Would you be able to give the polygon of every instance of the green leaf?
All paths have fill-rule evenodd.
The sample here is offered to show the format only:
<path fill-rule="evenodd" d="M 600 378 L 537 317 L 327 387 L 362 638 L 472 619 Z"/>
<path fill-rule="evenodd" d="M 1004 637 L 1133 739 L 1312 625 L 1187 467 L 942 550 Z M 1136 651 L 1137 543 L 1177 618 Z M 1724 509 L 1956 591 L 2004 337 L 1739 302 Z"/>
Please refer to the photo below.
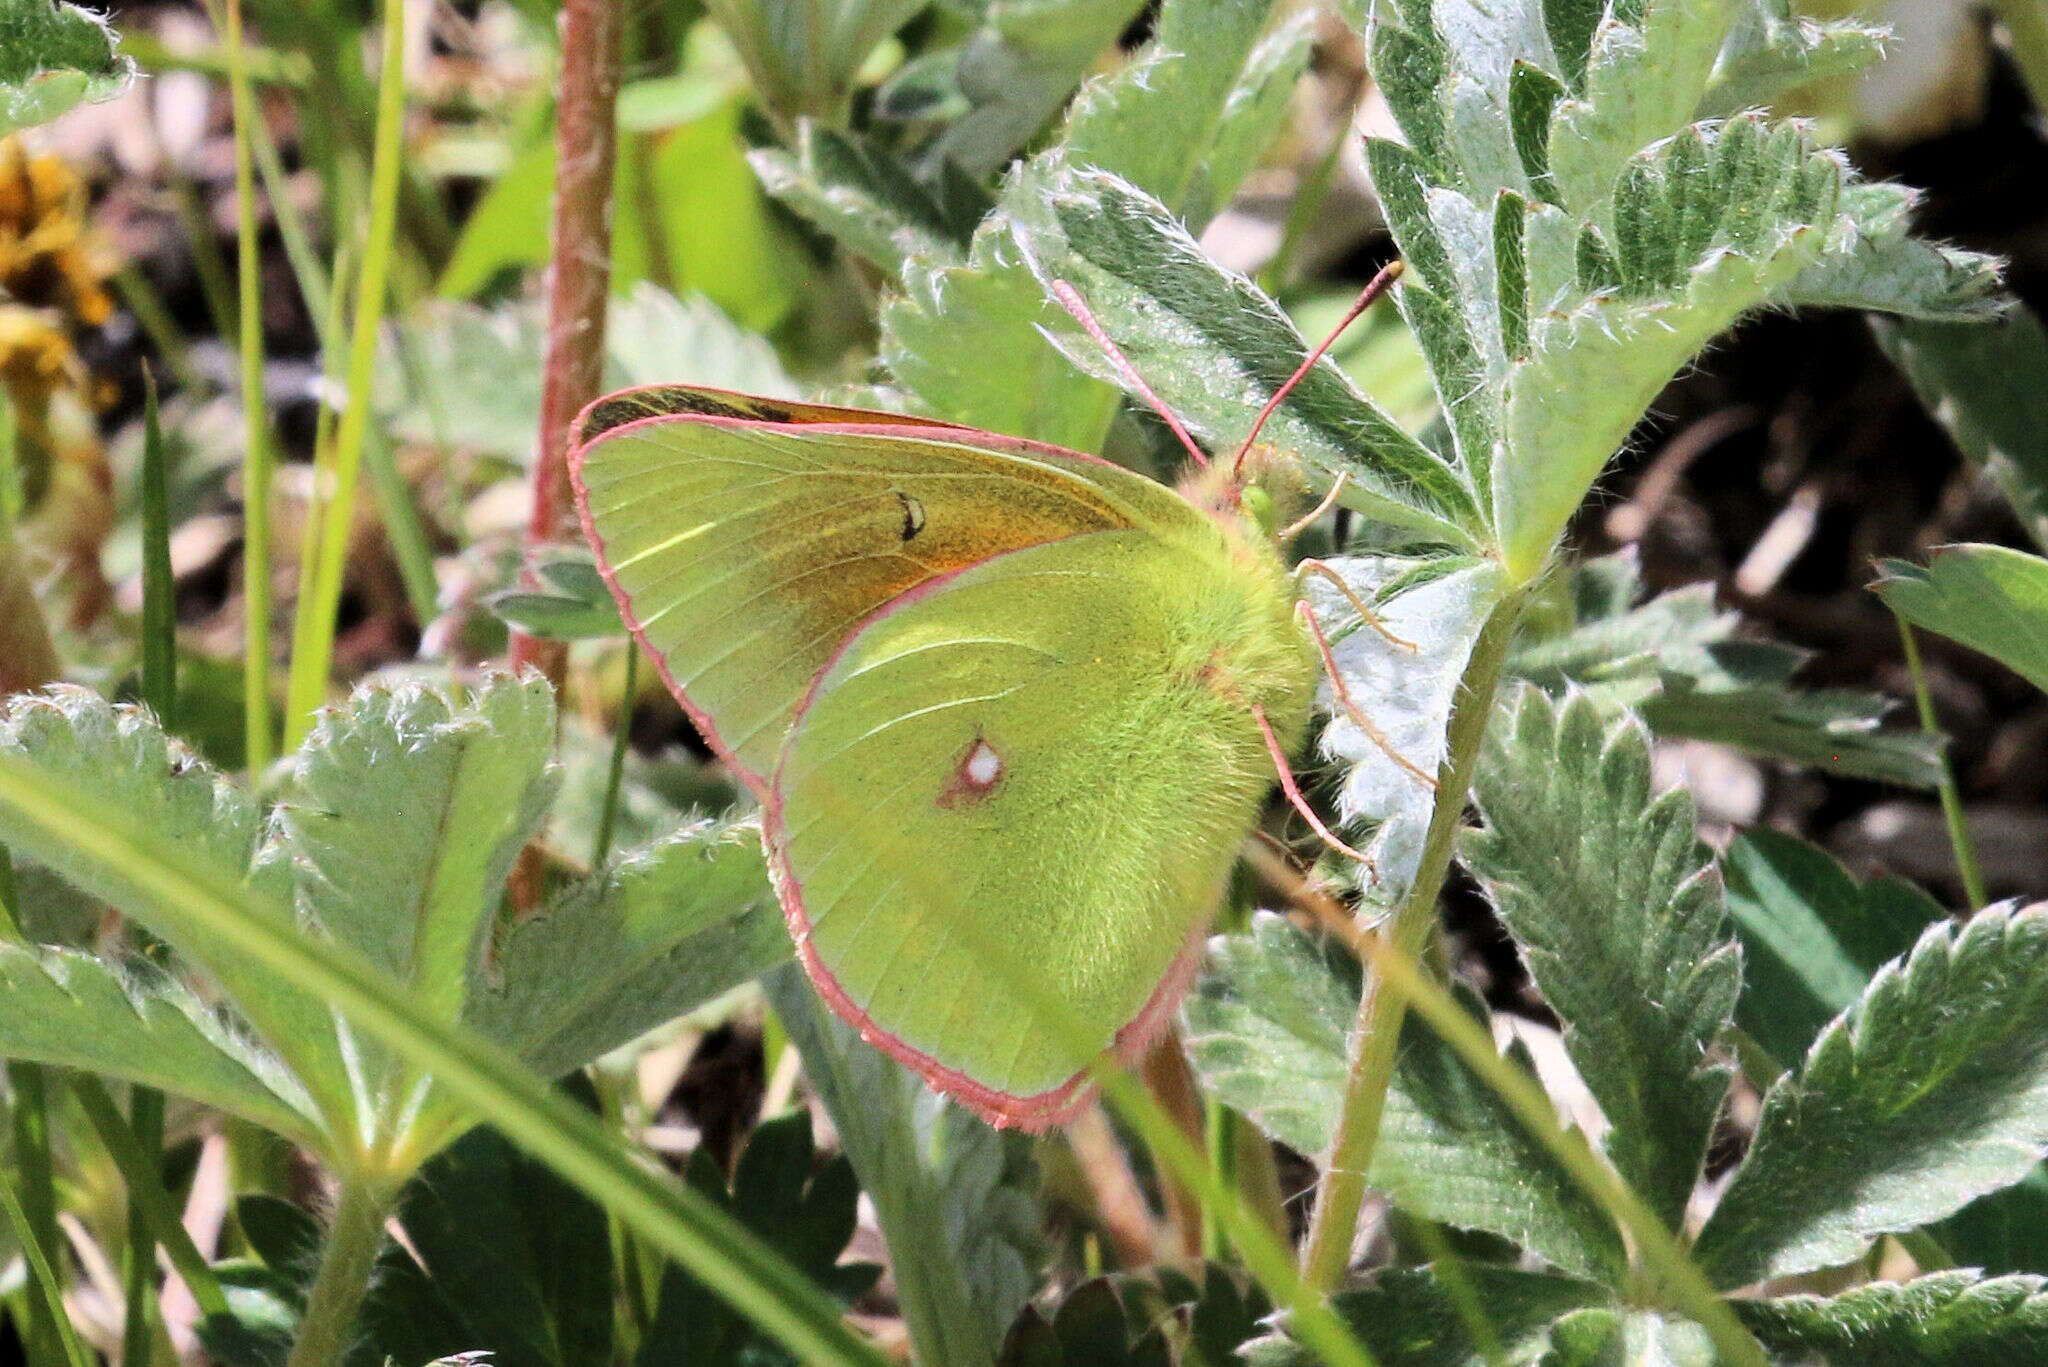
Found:
<path fill-rule="evenodd" d="M 1823 849 L 1761 826 L 1739 836 L 1722 856 L 1721 865 L 1727 884 L 1727 904 L 1743 947 L 1746 980 L 1735 1021 L 1780 1062 L 1800 1060 L 1826 1024 L 1860 998 L 1870 978 L 1885 962 L 1907 952 L 1928 925 L 1946 915 L 1930 896 L 1905 881 L 1878 877 L 1861 886 Z"/>
<path fill-rule="evenodd" d="M 547 771 L 554 731 L 552 696 L 544 680 L 534 676 L 521 681 L 500 677 L 486 684 L 473 702 L 423 685 L 360 688 L 345 707 L 324 714 L 298 754 L 276 815 L 274 843 L 265 858 L 288 864 L 299 911 L 338 939 L 355 947 L 407 988 L 416 1004 L 445 1020 L 459 1015 L 513 861 L 544 816 L 553 781 Z"/>
<path fill-rule="evenodd" d="M 1485 1367 L 1502 1360 L 1524 1361 L 1544 1347 L 1548 1325 L 1562 1314 L 1603 1303 L 1607 1295 L 1598 1287 L 1572 1279 L 1474 1263 L 1381 1270 L 1365 1288 L 1336 1294 L 1332 1306 L 1383 1367 Z M 1248 1367 L 1315 1367 L 1320 1360 L 1297 1342 L 1277 1333 L 1245 1346 Z M 1491 1333 L 1493 1343 L 1474 1342 L 1474 1319 Z"/>
<path fill-rule="evenodd" d="M 1723 1360 L 1714 1353 L 1708 1335 L 1696 1324 L 1650 1311 L 1623 1312 L 1594 1307 L 1563 1316 L 1550 1329 L 1551 1349 L 1536 1360 L 1536 1367 L 1714 1367 Z"/>
<path fill-rule="evenodd" d="M 1381 618 L 1381 630 L 1362 623 L 1351 600 L 1321 575 L 1304 576 L 1303 592 L 1330 644 L 1338 680 L 1372 729 L 1360 726 L 1337 701 L 1331 684 L 1324 685 L 1331 720 L 1320 738 L 1319 753 L 1347 767 L 1338 802 L 1344 820 L 1374 822 L 1373 836 L 1364 850 L 1374 864 L 1361 878 L 1369 897 L 1382 904 L 1399 898 L 1413 880 L 1420 861 L 1436 793 L 1422 776 L 1436 776 L 1446 757 L 1450 713 L 1471 649 L 1502 591 L 1498 566 L 1490 561 L 1419 562 L 1395 557 L 1336 557 L 1327 564 Z"/>
<path fill-rule="evenodd" d="M 1043 285 L 1070 282 L 1146 381 L 1186 424 L 1219 451 L 1234 451 L 1260 409 L 1309 352 L 1279 308 L 1249 282 L 1216 267 L 1162 205 L 1111 174 L 1042 161 L 1019 176 L 1005 202 L 1008 229 L 1027 264 Z M 1273 415 L 1262 436 L 1270 446 L 1297 455 L 1328 478 L 1349 472 L 1345 503 L 1374 518 L 1452 544 L 1469 544 L 1478 514 L 1460 475 L 1364 398 L 1333 365 L 1315 366 Z M 1075 364 L 1116 383 L 1122 378 L 1092 341 L 1069 326 L 1053 337 Z"/>
<path fill-rule="evenodd" d="M 878 268 L 894 275 L 914 256 L 933 262 L 963 262 L 980 212 L 963 220 L 888 150 L 862 138 L 804 122 L 799 126 L 793 151 L 765 147 L 749 154 L 749 161 L 769 194 Z"/>
<path fill-rule="evenodd" d="M 2004 547 L 1969 544 L 1938 548 L 1926 568 L 1899 561 L 1886 561 L 1876 589 L 1888 607 L 1914 624 L 1985 653 L 2040 688 L 2048 691 L 2048 560 Z"/>
<path fill-rule="evenodd" d="M 1675 1228 L 1696 1182 L 1708 1136 L 1732 1072 L 1712 1051 L 1731 1018 L 1740 982 L 1740 952 L 1727 930 L 1713 861 L 1694 833 L 1693 803 L 1683 790 L 1652 796 L 1648 736 L 1629 718 L 1609 728 L 1589 699 L 1575 697 L 1558 707 L 1537 690 L 1527 689 L 1490 737 L 1474 792 L 1486 826 L 1467 835 L 1462 854 L 1518 944 L 1538 986 L 1565 1023 L 1565 1048 L 1613 1127 L 1605 1145 L 1621 1175 Z"/>
<path fill-rule="evenodd" d="M 1881 969 L 1859 1002 L 1822 1032 L 1797 1075 L 1784 1077 L 1766 1094 L 1754 1144 L 1699 1238 L 1695 1253 L 1703 1269 L 1721 1285 L 1735 1286 L 1835 1265 L 1858 1256 L 1876 1234 L 1908 1230 L 1957 1210 L 1975 1197 L 2020 1180 L 2048 1151 L 2048 911 L 2001 908 L 1988 909 L 1960 929 L 1943 923 L 1929 928 L 1910 956 Z"/>
<path fill-rule="evenodd" d="M 1566 207 L 1607 224 L 1607 200 L 1625 165 L 1644 149 L 1687 124 L 1706 90 L 1724 41 L 1743 0 L 1642 0 L 1629 6 L 1630 14 L 1615 13 L 1592 32 L 1583 82 L 1573 82 L 1581 93 L 1559 106 L 1551 133 L 1550 170 Z"/>
<path fill-rule="evenodd" d="M 1612 242 L 1589 224 L 1579 236 L 1583 294 L 1546 308 L 1532 300 L 1529 357 L 1510 366 L 1504 401 L 1505 450 L 1495 466 L 1494 510 L 1511 574 L 1524 579 L 1539 566 L 1591 484 L 1663 386 L 1699 348 L 1798 274 L 1827 247 L 1842 170 L 1834 154 L 1814 152 L 1798 128 L 1771 129 L 1748 117 L 1686 130 L 1616 168 Z M 1549 259 L 1561 249 L 1532 236 L 1528 260 L 1532 277 L 1549 278 L 1560 271 Z M 1554 160 L 1570 140 L 1562 121 L 1551 139 Z M 1611 23 L 1601 29 L 1602 40 L 1631 29 Z M 1716 3 L 1683 7 L 1709 14 Z"/>
<path fill-rule="evenodd" d="M 1893 184 L 1853 183 L 1845 186 L 1841 201 L 1844 216 L 1837 239 L 1822 258 L 1806 268 L 1782 289 L 1781 298 L 1789 304 L 1866 309 L 1925 320 L 1986 319 L 1995 317 L 2011 303 L 2000 292 L 2000 262 L 1995 257 L 1918 238 L 1912 235 L 1912 219 L 1920 197 L 1913 189 Z"/>
<path fill-rule="evenodd" d="M 1569 625 L 1534 623 L 1509 660 L 1509 671 L 1557 695 L 1576 685 L 1607 710 L 1635 707 L 1659 738 L 1707 740 L 1759 756 L 1891 783 L 1931 789 L 1940 783 L 1939 742 L 1922 732 L 1878 729 L 1896 704 L 1878 695 L 1835 690 L 1799 691 L 1790 681 L 1809 655 L 1774 642 L 1733 639 L 1739 618 L 1717 610 L 1711 585 L 1690 585 L 1630 607 L 1642 585 L 1635 555 L 1628 550 L 1574 566 Z"/>
<path fill-rule="evenodd" d="M 81 101 L 101 101 L 117 96 L 133 76 L 133 60 L 117 54 L 115 36 L 106 19 L 76 5 L 55 0 L 0 0 L 0 136 L 53 119 Z"/>
<path fill-rule="evenodd" d="M 1878 339 L 1912 383 L 1924 407 L 1946 429 L 1962 454 L 2002 492 L 2039 548 L 2048 549 L 2048 428 L 2039 421 L 2038 397 L 2048 390 L 2048 334 L 2035 313 L 2017 306 L 1993 322 L 1949 323 L 1912 320 L 1872 320 Z"/>
<path fill-rule="evenodd" d="M 977 180 L 991 176 L 1051 120 L 1107 48 L 1140 11 L 1143 0 L 1026 0 L 1025 3 L 981 4 L 981 23 L 954 58 L 954 84 L 971 109 L 951 122 L 934 141 L 926 159 L 932 164 L 953 163 Z"/>
<path fill-rule="evenodd" d="M 1591 1276 L 1611 1274 L 1624 1260 L 1615 1229 L 1493 1095 L 1427 1027 L 1411 1021 L 1405 1031 L 1369 1180 L 1411 1215 L 1501 1235 L 1565 1271 Z M 1259 913 L 1249 933 L 1212 940 L 1207 968 L 1182 1011 L 1185 1048 L 1207 1092 L 1250 1117 L 1269 1134 L 1305 1154 L 1324 1154 L 1335 1131 L 1347 1069 L 1346 1041 L 1358 1005 L 1359 965 L 1335 945 L 1319 944 L 1276 915 Z"/>
<path fill-rule="evenodd" d="M 305 1091 L 272 1054 L 244 1037 L 182 985 L 141 965 L 132 977 L 77 951 L 0 943 L 0 1057 L 76 1068 L 177 1093 L 248 1119 L 297 1141 L 317 1143 L 322 1123 Z"/>
<path fill-rule="evenodd" d="M 240 886 L 253 881 L 265 893 L 282 890 L 274 870 L 250 870 L 262 818 L 253 800 L 165 734 L 144 709 L 112 705 L 85 689 L 58 686 L 39 695 L 17 695 L 0 710 L 0 757 L 15 756 L 39 775 L 81 788 L 101 810 L 124 813 Z M 330 1119 L 353 1115 L 354 1102 L 326 1003 L 223 952 L 211 939 L 189 937 L 159 915 L 159 902 L 145 889 L 102 864 L 84 859 L 16 811 L 0 808 L 0 842 L 145 926 L 220 982 L 235 1005 L 284 1059 Z"/>
<path fill-rule="evenodd" d="M 918 1360 L 967 1366 L 991 1363 L 1013 1319 L 1037 1289 L 1042 1249 L 1035 1169 L 1026 1139 L 996 1131 L 930 1092 L 912 1072 L 860 1040 L 854 1030 L 823 1009 L 802 970 L 791 964 L 764 978 L 764 989 L 804 1061 L 805 1075 L 825 1106 L 886 1238 L 906 1322 Z"/>
<path fill-rule="evenodd" d="M 686 1163 L 685 1179 L 692 1187 L 720 1205 L 814 1281 L 844 1303 L 856 1299 L 871 1287 L 882 1269 L 873 1264 L 838 1262 L 855 1229 L 858 1194 L 852 1167 L 843 1154 L 817 1167 L 807 1110 L 761 1123 L 748 1137 L 728 1191 L 725 1177 L 708 1151 L 700 1146 Z M 671 1265 L 662 1276 L 655 1316 L 635 1360 L 642 1367 L 668 1367 L 680 1363 L 759 1363 L 765 1367 L 798 1362 L 764 1337 L 679 1266 Z"/>
<path fill-rule="evenodd" d="M 885 301 L 880 314 L 881 356 L 891 373 L 931 411 L 967 425 L 1080 450 L 1098 450 L 1118 400 L 1114 390 L 1083 375 L 1040 335 L 1058 312 L 1026 271 L 1001 259 L 997 231 L 991 223 L 979 233 L 966 265 L 915 259 L 904 268 L 904 294 Z"/>
<path fill-rule="evenodd" d="M 2020 1182 L 1980 1198 L 1927 1230 L 1958 1265 L 1980 1269 L 1990 1275 L 2006 1275 L 2048 1265 L 2048 1167 L 2037 1167 Z"/>
<path fill-rule="evenodd" d="M 1818 18 L 1795 14 L 1791 0 L 1751 0 L 1723 50 L 1712 83 L 1698 104 L 1702 116 L 1722 116 L 1767 104 L 1788 90 L 1822 80 L 1852 74 L 1882 59 L 1889 32 L 1882 26 L 1863 23 L 1855 18 Z"/>
<path fill-rule="evenodd" d="M 701 821 L 625 856 L 512 928 L 498 949 L 489 982 L 474 987 L 465 1005 L 464 1021 L 514 1050 L 540 1075 L 559 1077 L 790 958 L 788 937 L 768 883 L 756 828 Z"/>
<path fill-rule="evenodd" d="M 837 122 L 844 116 L 858 74 L 874 49 L 923 8 L 926 0 L 708 0 L 704 8 L 730 38 L 746 66 L 754 87 L 774 111 L 788 116 L 805 115 Z"/>
<path fill-rule="evenodd" d="M 603 1208 L 489 1127 L 479 1127 L 430 1161 L 402 1192 L 396 1217 L 425 1272 L 426 1288 L 445 1310 L 457 1331 L 431 1346 L 417 1342 L 404 1296 L 389 1294 L 391 1257 L 363 1312 L 364 1327 L 382 1353 L 401 1361 L 423 1361 L 426 1353 L 463 1347 L 489 1350 L 495 1367 L 611 1367 L 614 1282 L 609 1223 Z M 570 1090 L 587 1110 L 596 1101 L 587 1081 L 578 1077 Z"/>
<path fill-rule="evenodd" d="M 1142 55 L 1111 76 L 1083 87 L 1069 112 L 1060 145 L 1066 162 L 1112 170 L 1127 182 L 1176 210 L 1196 230 L 1221 208 L 1286 115 L 1288 93 L 1306 61 L 1308 29 L 1298 21 L 1284 26 L 1277 49 L 1259 42 L 1275 6 L 1274 0 L 1169 0 L 1160 11 L 1153 40 Z"/>
<path fill-rule="evenodd" d="M 1734 1302 L 1739 1317 L 1769 1350 L 1790 1359 L 1853 1362 L 1862 1367 L 1995 1367 L 2048 1358 L 2048 1293 L 2040 1276 L 2016 1276 L 1982 1280 L 1971 1271 L 1943 1271 L 1902 1283 L 1877 1283 L 1848 1290 L 1833 1297 L 1804 1296 Z"/>

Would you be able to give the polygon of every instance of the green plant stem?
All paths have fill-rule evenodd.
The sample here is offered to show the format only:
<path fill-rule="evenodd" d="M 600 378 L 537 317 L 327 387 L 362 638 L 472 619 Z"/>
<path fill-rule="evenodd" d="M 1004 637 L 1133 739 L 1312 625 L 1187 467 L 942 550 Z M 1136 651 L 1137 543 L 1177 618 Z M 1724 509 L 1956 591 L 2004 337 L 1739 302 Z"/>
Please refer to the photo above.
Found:
<path fill-rule="evenodd" d="M 1406 1000 L 1374 975 L 1362 991 L 1345 1092 L 1326 1172 L 1318 1188 L 1301 1264 L 1308 1285 L 1324 1293 L 1336 1288 L 1348 1266 L 1393 1071 Z M 1459 684 L 1435 800 L 1416 879 L 1379 938 L 1405 961 L 1416 957 L 1435 926 L 1436 905 L 1462 822 L 1474 766 L 1494 704 L 1500 676 L 1526 592 L 1518 591 L 1501 600 L 1478 635 Z"/>
<path fill-rule="evenodd" d="M 1970 911 L 1988 905 L 1989 899 L 1958 789 L 1946 752 L 1946 738 L 1938 725 L 1914 632 L 1905 617 L 1894 614 L 1913 685 L 1919 719 L 1926 734 L 1937 742 L 1937 762 L 1940 774 L 1939 796 L 1950 841 Z"/>
<path fill-rule="evenodd" d="M 381 1187 L 358 1178 L 343 1178 L 314 1279 L 287 1367 L 327 1367 L 342 1360 L 374 1268 L 392 1201 Z"/>
<path fill-rule="evenodd" d="M 124 1309 L 121 1360 L 123 1367 L 148 1367 L 152 1357 L 152 1304 L 156 1272 L 154 1223 L 145 1209 L 136 1180 L 128 1183 L 127 1222 L 123 1267 Z M 136 1172 L 160 1168 L 165 1104 L 162 1092 L 138 1085 L 132 1089 L 127 1132 L 136 1150 L 131 1156 Z M 116 1114 L 114 1130 L 122 1128 Z"/>
<path fill-rule="evenodd" d="M 285 726 L 286 748 L 294 748 L 307 732 L 326 692 L 349 533 L 353 523 L 357 487 L 372 404 L 370 395 L 378 328 L 394 250 L 404 95 L 404 6 L 401 0 L 386 0 L 382 7 L 383 36 L 371 181 L 371 209 L 362 265 L 356 283 L 345 402 L 336 433 L 331 483 L 315 489 L 317 550 L 311 582 L 302 582 L 295 624 Z"/>
<path fill-rule="evenodd" d="M 233 113 L 238 236 L 237 327 L 241 364 L 241 397 L 245 427 L 243 579 L 244 599 L 244 712 L 247 765 L 252 774 L 261 774 L 272 758 L 270 651 L 270 628 L 272 597 L 270 504 L 274 470 L 265 398 L 260 269 L 250 128 L 257 116 L 242 47 L 241 0 L 225 0 L 225 33 Z"/>
<path fill-rule="evenodd" d="M 603 866 L 611 851 L 622 791 L 625 763 L 630 741 L 631 723 L 637 694 L 639 649 L 637 642 L 629 639 L 627 643 L 624 681 L 599 822 L 591 858 L 591 868 L 597 869 Z"/>
<path fill-rule="evenodd" d="M 54 1260 L 59 1246 L 49 1137 L 46 1074 L 41 1066 L 15 1061 L 7 1067 L 15 1176 L 0 1171 L 0 1183 L 7 1183 L 18 1240 L 48 1267 Z M 48 1363 L 61 1348 L 58 1323 L 52 1320 L 48 1302 L 32 1290 L 26 1298 L 27 1317 L 22 1329 L 27 1361 L 33 1367 Z M 11 853 L 0 846 L 0 937 L 22 944 L 26 938 L 20 925 Z M 63 1319 L 60 1303 L 56 1319 Z"/>
<path fill-rule="evenodd" d="M 114 278 L 115 288 L 177 385 L 187 391 L 197 391 L 202 381 L 190 364 L 188 343 L 156 287 L 133 261 L 123 262 Z"/>
<path fill-rule="evenodd" d="M 1995 7 L 2008 32 L 2013 58 L 2037 110 L 2048 114 L 2048 7 L 2043 0 L 1996 0 Z"/>
<path fill-rule="evenodd" d="M 218 1278 L 185 1229 L 178 1208 L 163 1182 L 159 1166 L 130 1122 L 122 1117 L 103 1081 L 93 1074 L 73 1073 L 72 1086 L 82 1110 L 127 1183 L 133 1209 L 139 1209 L 203 1314 L 228 1313 L 228 1301 Z"/>

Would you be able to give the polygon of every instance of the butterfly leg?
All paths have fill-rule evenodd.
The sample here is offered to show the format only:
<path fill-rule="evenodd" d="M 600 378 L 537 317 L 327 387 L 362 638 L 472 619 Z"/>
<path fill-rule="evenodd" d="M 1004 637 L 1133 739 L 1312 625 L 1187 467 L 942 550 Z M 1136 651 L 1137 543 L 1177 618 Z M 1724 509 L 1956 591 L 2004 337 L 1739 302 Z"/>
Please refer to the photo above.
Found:
<path fill-rule="evenodd" d="M 1305 530 L 1333 506 L 1350 480 L 1350 471 L 1341 471 L 1324 497 L 1310 512 L 1281 530 L 1278 534 L 1278 540 L 1288 540 Z"/>
<path fill-rule="evenodd" d="M 1303 601 L 1297 606 L 1316 643 L 1335 697 L 1347 718 L 1357 725 L 1388 758 L 1434 792 L 1438 786 L 1437 779 L 1399 753 L 1389 738 L 1372 723 L 1352 696 L 1334 659 L 1330 644 L 1310 605 Z"/>
<path fill-rule="evenodd" d="M 1384 621 L 1329 564 L 1319 559 L 1307 558 L 1297 564 L 1293 573 L 1298 581 L 1305 574 L 1316 574 L 1333 584 L 1359 615 L 1362 623 L 1375 631 L 1390 643 L 1411 653 L 1419 652 L 1419 646 L 1393 634 Z"/>
<path fill-rule="evenodd" d="M 1301 793 L 1285 753 L 1266 716 L 1263 706 L 1254 703 L 1251 710 L 1275 765 L 1279 782 L 1288 801 L 1305 820 L 1318 837 L 1335 852 L 1370 869 L 1374 868 L 1374 861 L 1342 840 L 1329 830 Z"/>

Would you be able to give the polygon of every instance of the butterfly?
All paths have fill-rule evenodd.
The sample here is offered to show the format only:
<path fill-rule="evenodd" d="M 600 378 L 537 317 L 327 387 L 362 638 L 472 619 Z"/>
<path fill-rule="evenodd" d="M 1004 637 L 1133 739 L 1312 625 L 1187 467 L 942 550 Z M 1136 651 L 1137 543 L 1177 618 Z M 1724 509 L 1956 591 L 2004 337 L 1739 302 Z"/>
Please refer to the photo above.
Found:
<path fill-rule="evenodd" d="M 1190 497 L 1098 457 L 934 420 L 666 384 L 597 400 L 578 417 L 569 461 L 583 528 L 628 625 L 698 729 L 760 803 L 768 866 L 800 959 L 823 999 L 869 1040 L 993 1123 L 1039 1129 L 1067 1120 L 1089 1098 L 1090 1066 L 1105 1048 L 1130 1061 L 1160 1032 L 1196 970 L 1205 928 L 1284 757 L 1304 739 L 1320 673 L 1317 642 L 1297 611 L 1297 592 L 1238 460 Z M 1071 1028 L 1046 1030 L 1037 1011 L 1055 1001 Z"/>

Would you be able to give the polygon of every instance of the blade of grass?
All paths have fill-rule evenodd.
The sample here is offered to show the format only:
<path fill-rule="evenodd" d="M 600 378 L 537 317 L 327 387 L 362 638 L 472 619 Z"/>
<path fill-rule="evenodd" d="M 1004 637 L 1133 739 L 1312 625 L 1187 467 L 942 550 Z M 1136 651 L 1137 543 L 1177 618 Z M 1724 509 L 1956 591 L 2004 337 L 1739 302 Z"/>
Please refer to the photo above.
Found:
<path fill-rule="evenodd" d="M 404 6 L 401 0 L 384 0 L 382 53 L 373 150 L 369 226 L 355 291 L 345 399 L 335 438 L 331 480 L 315 483 L 313 529 L 317 544 L 310 580 L 302 580 L 294 628 L 285 723 L 286 749 L 296 748 L 325 698 L 347 549 L 372 402 L 370 392 L 378 329 L 394 248 L 404 96 Z"/>
<path fill-rule="evenodd" d="M 49 1140 L 46 1076 L 41 1066 L 16 1062 L 8 1066 L 14 1163 L 13 1174 L 0 1171 L 0 1182 L 7 1184 L 10 1213 L 19 1242 L 34 1263 L 50 1268 L 59 1245 Z M 27 1364 L 34 1367 L 53 1361 L 62 1349 L 59 1324 L 63 1317 L 60 1294 L 54 1320 L 49 1301 L 32 1289 L 26 1298 L 26 1323 L 21 1326 Z M 19 942 L 24 938 L 16 913 L 17 902 L 11 855 L 0 846 L 0 937 Z"/>
<path fill-rule="evenodd" d="M 96 1367 L 95 1361 L 79 1339 L 65 1312 L 62 1291 L 51 1262 L 12 1177 L 0 1171 L 0 1202 L 15 1230 L 30 1270 L 31 1279 L 40 1294 L 40 1303 L 49 1316 L 66 1361 L 73 1367 Z"/>
<path fill-rule="evenodd" d="M 144 434 L 141 487 L 143 531 L 142 697 L 168 731 L 176 728 L 176 612 L 169 544 L 168 480 L 154 374 L 144 365 Z M 155 1272 L 155 1234 L 138 1189 L 138 1176 L 130 1175 L 128 1185 L 127 1237 L 124 1261 L 124 1311 L 121 1361 L 124 1367 L 148 1367 L 152 1357 L 151 1304 Z M 122 1126 L 116 1114 L 111 1128 L 122 1131 L 133 1142 L 135 1172 L 160 1172 L 164 1103 L 161 1092 L 138 1086 L 132 1092 L 130 1129 Z M 81 1076 L 76 1080 L 81 1098 L 99 1084 L 96 1078 Z M 93 1120 L 106 1142 L 109 1127 L 104 1116 Z"/>
<path fill-rule="evenodd" d="M 241 390 L 245 424 L 243 581 L 244 597 L 244 710 L 247 763 L 251 774 L 262 774 L 272 759 L 270 652 L 270 627 L 272 599 L 270 502 L 274 470 L 265 396 L 260 269 L 250 128 L 257 118 L 243 50 L 240 0 L 225 0 L 225 33 L 233 113 L 238 246 L 237 287 Z"/>
<path fill-rule="evenodd" d="M 123 262 L 114 278 L 116 290 L 178 387 L 188 392 L 197 391 L 203 382 L 190 364 L 188 343 L 156 287 L 133 261 Z"/>
<path fill-rule="evenodd" d="M 176 728 L 176 604 L 169 545 L 168 472 L 159 418 L 158 393 L 153 371 L 145 364 L 143 370 L 144 392 L 144 437 L 141 468 L 141 495 L 143 534 L 142 693 L 144 701 L 156 714 L 167 731 Z"/>
<path fill-rule="evenodd" d="M 1944 735 L 1937 722 L 1914 632 L 1905 617 L 1894 614 L 1913 685 L 1919 719 L 1926 734 L 1942 743 L 1937 762 L 1940 770 L 1939 796 L 1947 828 L 1969 909 L 1974 911 L 1987 905 L 1989 900 L 1953 771 L 1948 761 Z"/>
<path fill-rule="evenodd" d="M 166 925 L 224 945 L 329 1001 L 360 1029 L 428 1073 L 516 1143 L 540 1158 L 679 1262 L 805 1361 L 823 1367 L 888 1367 L 890 1359 L 852 1333 L 824 1294 L 740 1224 L 704 1197 L 621 1149 L 597 1119 L 557 1095 L 494 1042 L 427 1017 L 405 991 L 350 950 L 304 936 L 284 909 L 259 898 L 248 886 L 136 826 L 125 813 L 98 808 L 67 785 L 10 756 L 0 756 L 0 803 L 80 856 L 108 868 L 150 902 Z M 394 1166 L 411 1166 L 411 1155 L 393 1155 Z"/>

